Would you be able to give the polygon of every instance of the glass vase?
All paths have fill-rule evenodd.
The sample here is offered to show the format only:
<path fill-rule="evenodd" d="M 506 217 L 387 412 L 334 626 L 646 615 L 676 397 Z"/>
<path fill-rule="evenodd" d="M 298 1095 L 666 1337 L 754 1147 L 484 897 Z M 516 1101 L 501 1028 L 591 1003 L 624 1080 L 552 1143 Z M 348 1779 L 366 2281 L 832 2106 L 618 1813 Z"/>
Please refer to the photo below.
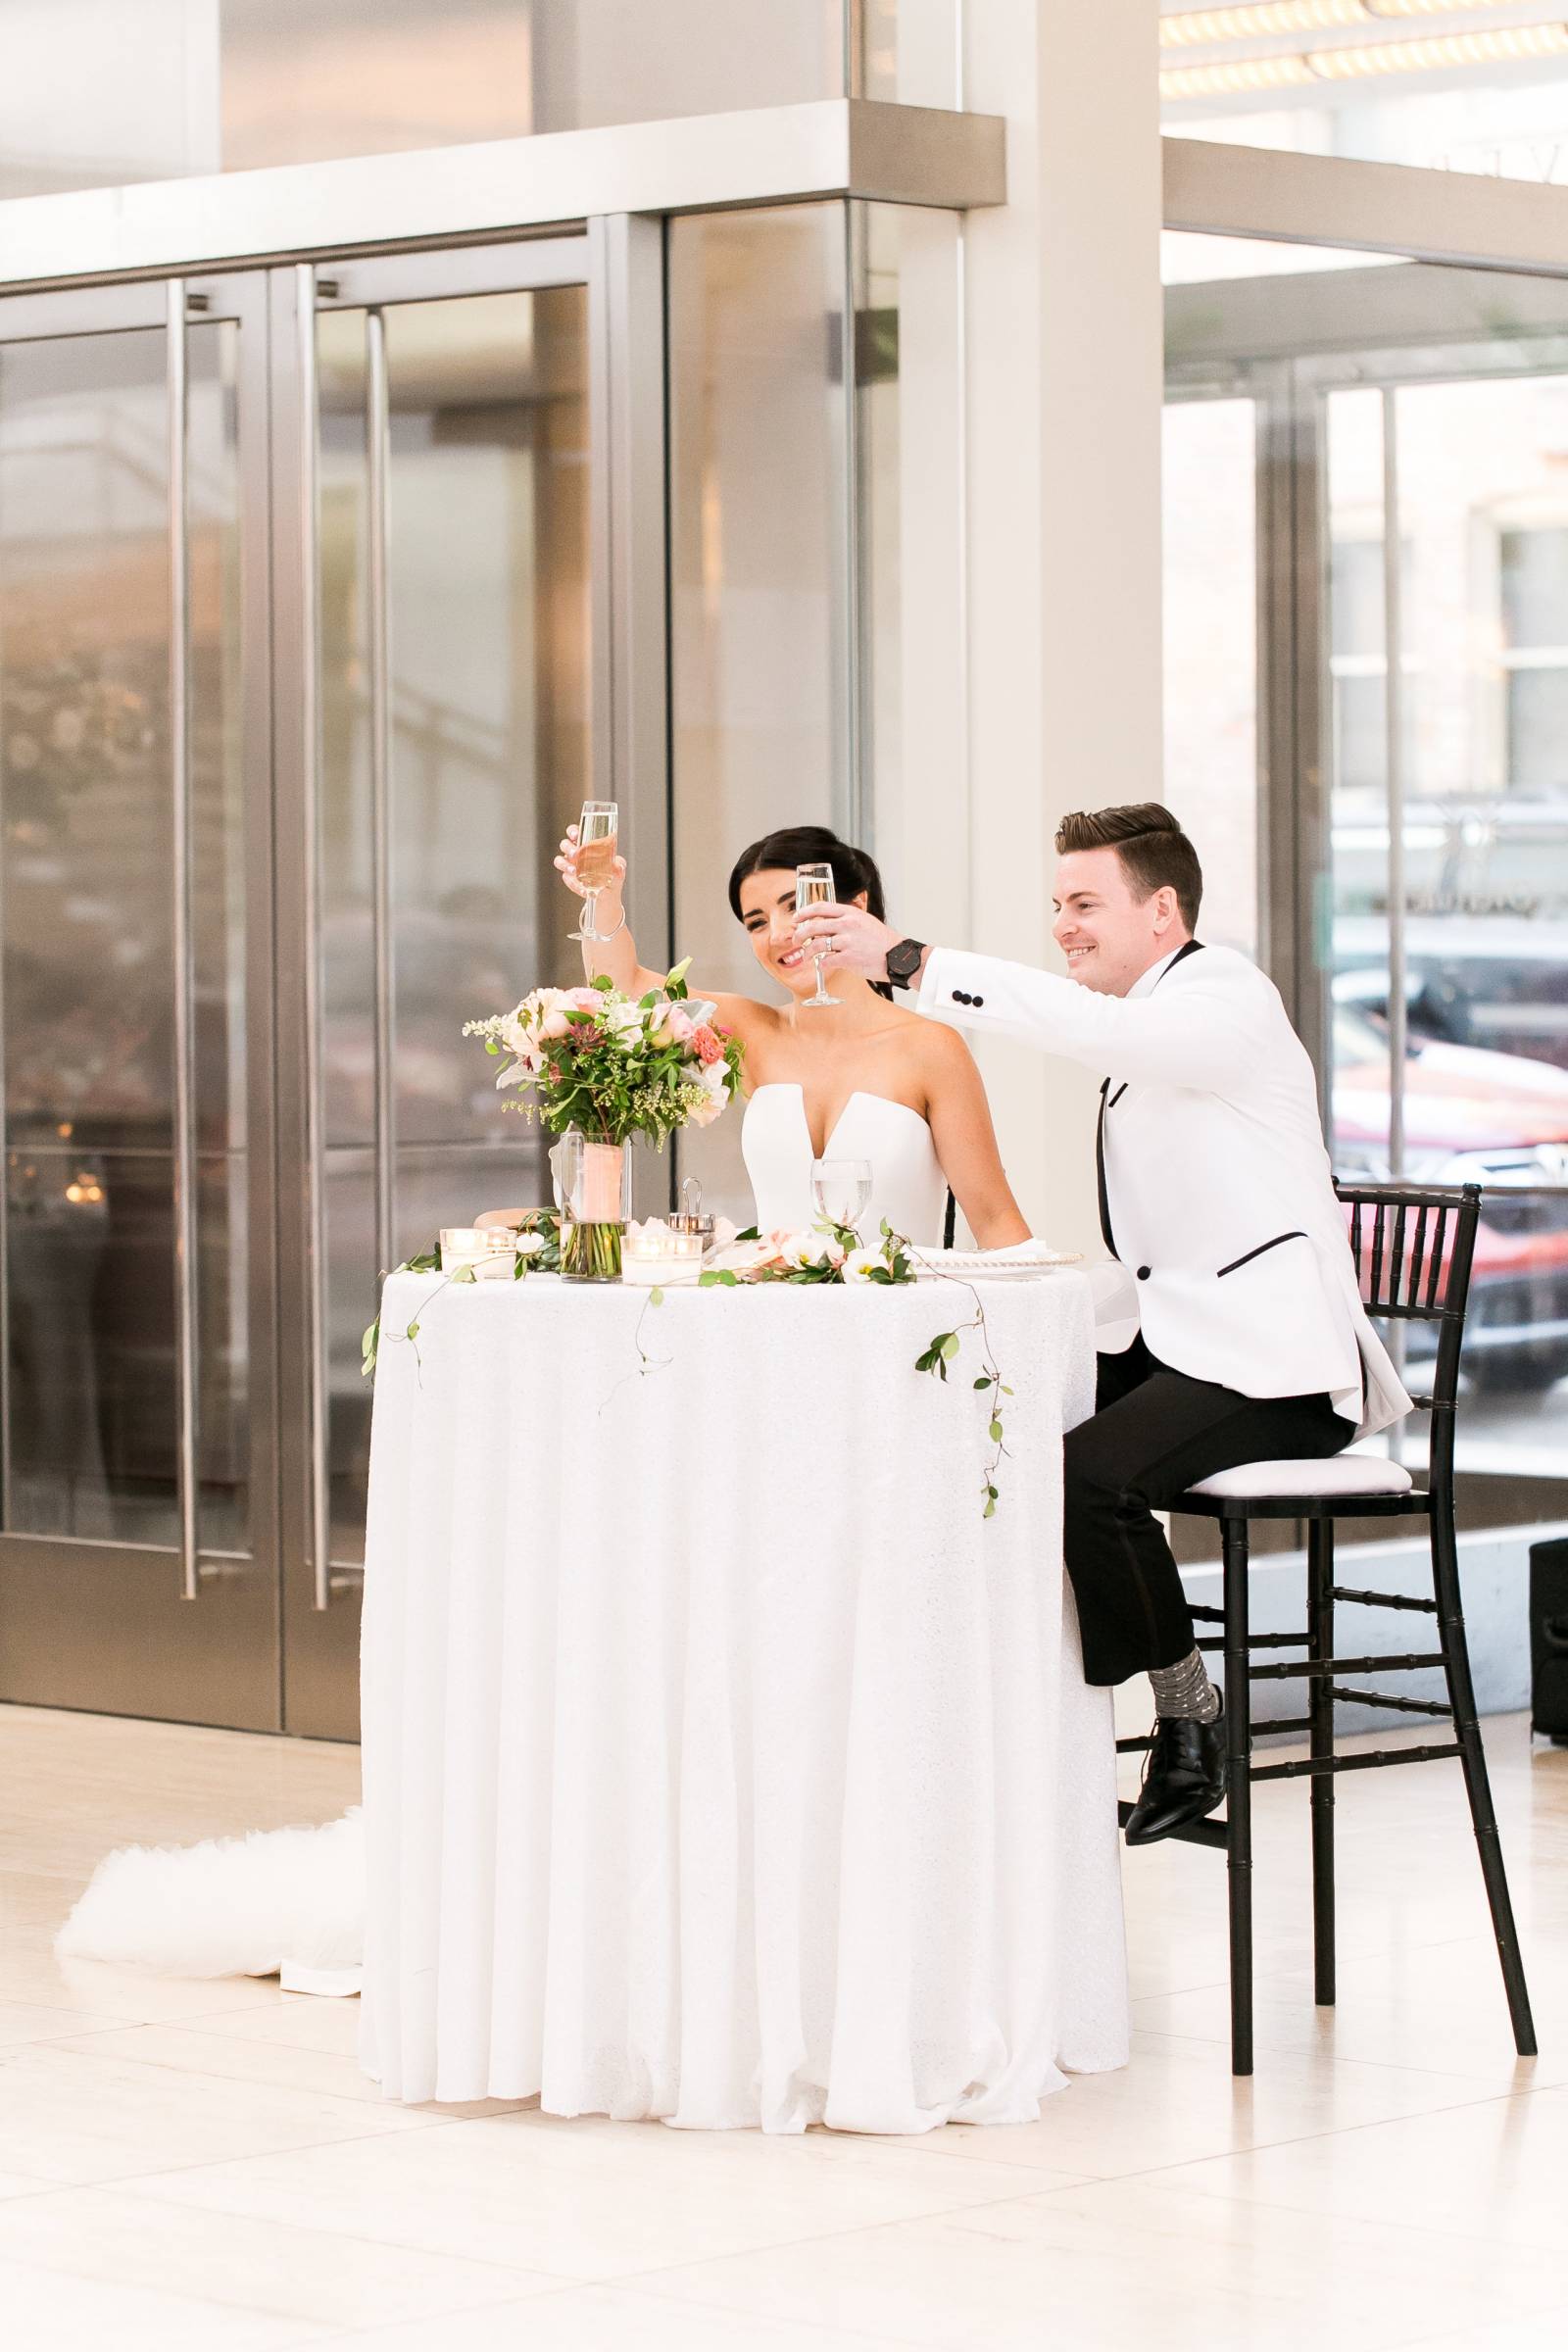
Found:
<path fill-rule="evenodd" d="M 619 1282 L 623 1234 L 630 1212 L 630 1164 L 627 1147 L 593 1142 L 572 1129 L 550 1155 L 557 1174 L 558 1198 L 562 1213 L 560 1263 L 562 1279 L 584 1282 Z"/>

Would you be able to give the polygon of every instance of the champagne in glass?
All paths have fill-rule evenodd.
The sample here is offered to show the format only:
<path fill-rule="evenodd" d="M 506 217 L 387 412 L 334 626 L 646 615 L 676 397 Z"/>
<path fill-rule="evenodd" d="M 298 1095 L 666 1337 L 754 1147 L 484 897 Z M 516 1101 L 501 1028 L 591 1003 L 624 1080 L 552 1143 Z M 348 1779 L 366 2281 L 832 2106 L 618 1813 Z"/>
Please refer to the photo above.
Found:
<path fill-rule="evenodd" d="M 580 928 L 569 936 L 582 942 L 599 943 L 606 938 L 597 925 L 597 904 L 600 893 L 612 882 L 617 848 L 618 804 L 591 802 L 584 803 L 578 824 L 577 875 L 585 893 Z"/>
<path fill-rule="evenodd" d="M 796 914 L 806 913 L 813 906 L 835 902 L 836 886 L 831 864 L 824 862 L 800 865 L 796 870 Z M 800 1001 L 804 1008 L 835 1005 L 837 1001 L 825 988 L 823 973 L 823 952 L 819 949 L 812 955 L 816 972 L 815 994 Z"/>
<path fill-rule="evenodd" d="M 871 1199 L 873 1173 L 871 1163 L 862 1159 L 825 1158 L 814 1161 L 811 1170 L 812 1197 L 820 1217 L 840 1230 L 856 1230 Z"/>

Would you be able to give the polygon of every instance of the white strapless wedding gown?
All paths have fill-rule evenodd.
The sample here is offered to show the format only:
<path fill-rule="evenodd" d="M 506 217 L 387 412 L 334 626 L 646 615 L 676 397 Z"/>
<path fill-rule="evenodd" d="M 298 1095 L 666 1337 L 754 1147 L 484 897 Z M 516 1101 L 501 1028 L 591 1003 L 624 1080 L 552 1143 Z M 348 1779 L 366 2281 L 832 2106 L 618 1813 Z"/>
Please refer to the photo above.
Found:
<path fill-rule="evenodd" d="M 872 1169 L 872 1198 L 859 1223 L 862 1236 L 875 1237 L 884 1218 L 897 1234 L 921 1247 L 936 1248 L 942 1245 L 948 1189 L 927 1120 L 908 1106 L 858 1089 L 848 1100 L 824 1145 L 822 1157 L 863 1159 Z M 756 1221 L 760 1232 L 810 1229 L 819 1217 L 811 1194 L 810 1172 L 814 1154 L 806 1114 L 804 1089 L 796 1082 L 759 1085 L 746 1103 L 741 1145 L 756 1202 Z"/>

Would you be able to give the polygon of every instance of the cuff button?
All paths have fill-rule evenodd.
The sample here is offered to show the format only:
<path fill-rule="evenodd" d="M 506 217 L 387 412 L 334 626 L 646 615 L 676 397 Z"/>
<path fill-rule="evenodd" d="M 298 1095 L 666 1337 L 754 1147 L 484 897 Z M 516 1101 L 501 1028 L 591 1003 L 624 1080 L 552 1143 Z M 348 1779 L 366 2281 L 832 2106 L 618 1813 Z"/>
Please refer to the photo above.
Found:
<path fill-rule="evenodd" d="M 1152 1270 L 1147 1264 L 1137 1267 L 1137 1280 L 1144 1281 L 1150 1278 Z"/>

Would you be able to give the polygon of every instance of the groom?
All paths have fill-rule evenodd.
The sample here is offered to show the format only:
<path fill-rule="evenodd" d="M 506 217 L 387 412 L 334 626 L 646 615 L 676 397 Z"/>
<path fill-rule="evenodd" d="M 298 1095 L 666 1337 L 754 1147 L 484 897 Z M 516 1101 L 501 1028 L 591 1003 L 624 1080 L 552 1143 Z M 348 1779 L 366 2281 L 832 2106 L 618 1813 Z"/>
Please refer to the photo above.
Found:
<path fill-rule="evenodd" d="M 1106 1248 L 1136 1278 L 1140 1325 L 1129 1346 L 1100 1357 L 1096 1412 L 1065 1439 L 1064 1554 L 1077 1604 L 1086 1679 L 1104 1686 L 1147 1670 L 1159 1715 L 1143 1788 L 1125 1831 L 1129 1844 L 1150 1843 L 1215 1810 L 1226 1787 L 1219 1699 L 1204 1667 L 1175 1561 L 1154 1513 L 1201 1479 L 1253 1460 L 1329 1455 L 1408 1411 L 1410 1402 L 1365 1315 L 1322 1136 L 1313 1070 L 1274 986 L 1245 956 L 1196 939 L 1202 876 L 1194 847 L 1163 806 L 1145 804 L 1067 815 L 1055 836 L 1054 936 L 1067 960 L 1067 978 L 966 952 L 927 948 L 852 906 L 817 907 L 798 925 L 802 940 L 827 943 L 826 963 L 915 991 L 920 1012 L 1025 1039 L 1103 1074 L 1097 1144 L 1101 1224 Z"/>

